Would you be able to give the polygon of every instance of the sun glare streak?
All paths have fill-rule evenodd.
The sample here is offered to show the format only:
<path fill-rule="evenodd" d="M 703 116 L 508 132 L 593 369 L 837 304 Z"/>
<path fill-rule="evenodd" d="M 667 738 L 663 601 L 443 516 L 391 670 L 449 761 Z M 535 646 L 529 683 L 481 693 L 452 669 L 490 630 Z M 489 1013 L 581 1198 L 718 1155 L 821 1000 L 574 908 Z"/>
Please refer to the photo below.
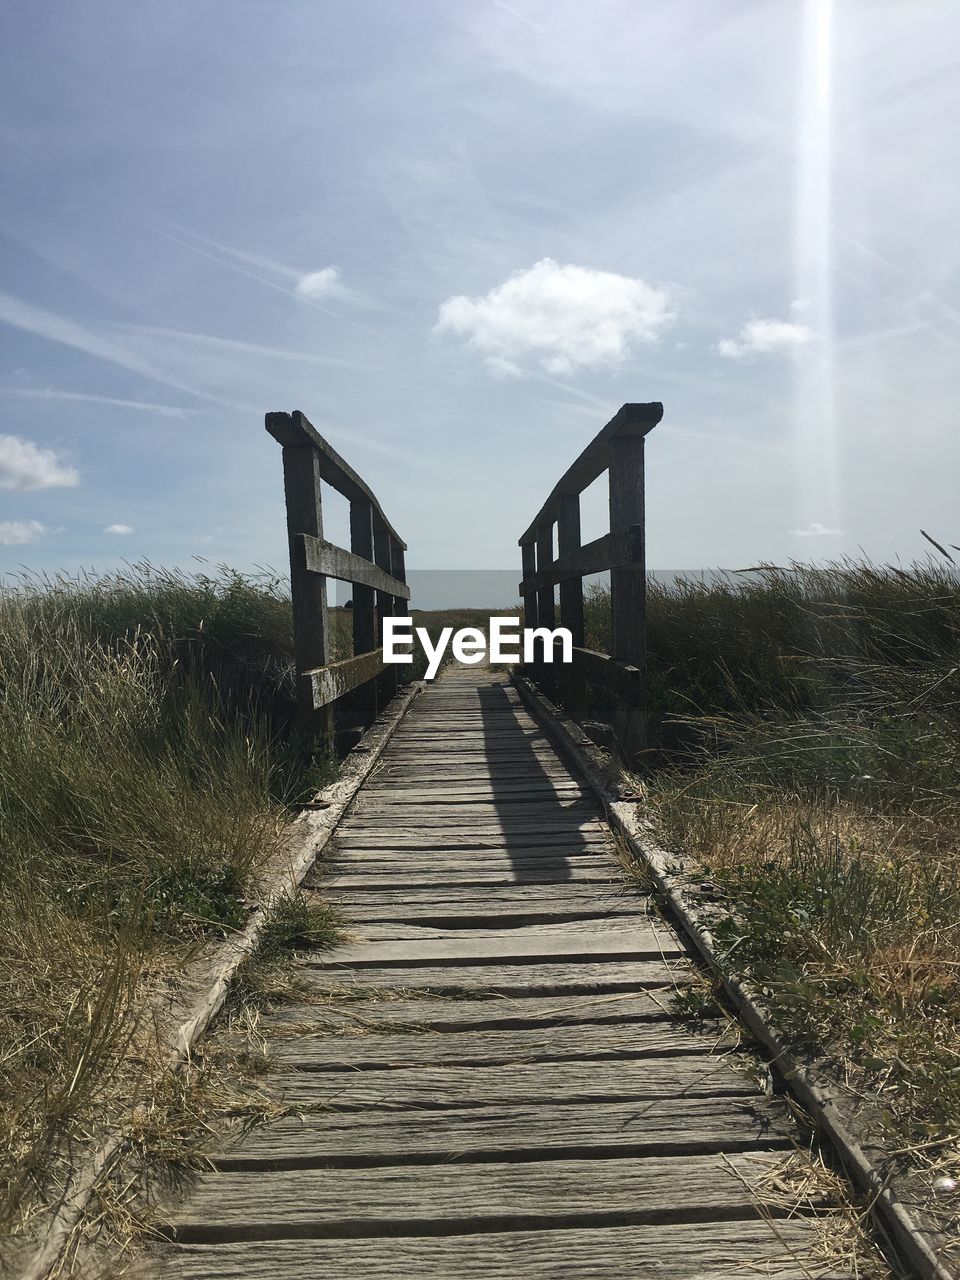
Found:
<path fill-rule="evenodd" d="M 798 362 L 796 396 L 796 442 L 798 458 L 798 501 L 802 523 L 817 521 L 835 528 L 840 519 L 835 381 L 835 335 L 831 230 L 832 214 L 834 0 L 806 0 L 801 58 L 796 225 L 796 287 L 805 312 L 804 319 L 818 336 L 815 358 Z"/>

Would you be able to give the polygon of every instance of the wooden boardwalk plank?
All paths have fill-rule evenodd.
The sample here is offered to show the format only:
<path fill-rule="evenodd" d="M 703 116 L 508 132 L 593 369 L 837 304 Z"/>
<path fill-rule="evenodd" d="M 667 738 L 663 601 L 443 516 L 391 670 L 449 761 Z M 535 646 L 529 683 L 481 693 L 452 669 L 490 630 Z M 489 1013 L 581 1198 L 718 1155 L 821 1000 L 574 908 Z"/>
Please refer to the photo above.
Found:
<path fill-rule="evenodd" d="M 248 1238 L 255 1234 L 350 1236 L 373 1227 L 380 1234 L 415 1232 L 426 1222 L 475 1231 L 517 1228 L 534 1220 L 554 1222 L 596 1215 L 599 1203 L 605 1215 L 625 1215 L 638 1222 L 706 1216 L 752 1218 L 755 1200 L 748 1189 L 765 1175 L 772 1175 L 785 1162 L 779 1153 L 672 1157 L 639 1160 L 611 1159 L 599 1163 L 579 1160 L 369 1169 L 266 1171 L 254 1176 L 248 1173 L 209 1174 L 201 1177 L 174 1224 L 178 1237 L 187 1241 Z"/>
<path fill-rule="evenodd" d="M 625 1071 L 645 1072 L 644 1057 L 692 1054 L 703 1057 L 709 1045 L 671 1022 L 655 1025 L 612 1024 L 555 1026 L 530 1030 L 474 1031 L 398 1035 L 374 1033 L 358 1036 L 332 1036 L 324 1029 L 312 1033 L 301 1023 L 293 1024 L 268 1017 L 261 1022 L 265 1032 L 269 1031 L 272 1061 L 309 1070 L 351 1067 L 357 1069 L 463 1064 L 481 1065 L 597 1059 L 623 1059 Z M 736 1042 L 728 1033 L 727 1042 Z"/>
<path fill-rule="evenodd" d="M 646 921 L 629 919 L 600 929 L 573 929 L 566 926 L 554 931 L 539 927 L 479 931 L 465 930 L 446 931 L 439 937 L 417 937 L 392 941 L 361 941 L 338 946 L 329 953 L 329 963 L 359 967 L 378 967 L 388 964 L 421 964 L 434 965 L 438 962 L 508 964 L 528 957 L 536 962 L 552 957 L 563 957 L 589 963 L 607 956 L 623 959 L 684 954 L 676 937 Z"/>
<path fill-rule="evenodd" d="M 787 1280 L 844 1280 L 851 1272 L 822 1267 L 814 1271 L 803 1261 L 813 1250 L 824 1229 L 811 1222 L 795 1220 L 774 1223 L 734 1221 L 659 1226 L 655 1232 L 648 1225 L 457 1235 L 322 1240 L 300 1240 L 185 1247 L 166 1256 L 161 1280 L 303 1280 L 307 1277 L 347 1277 L 351 1280 L 396 1280 L 400 1277 L 428 1277 L 433 1280 L 638 1280 L 642 1277 L 661 1277 L 665 1280 Z"/>
<path fill-rule="evenodd" d="M 736 1054 L 716 1055 L 698 1054 L 636 1060 L 605 1061 L 594 1058 L 537 1061 L 532 1063 L 438 1066 L 429 1058 L 426 1065 L 372 1069 L 364 1061 L 362 1070 L 288 1071 L 266 1076 L 262 1082 L 284 1105 L 300 1108 L 327 1106 L 335 1109 L 376 1107 L 385 1110 L 442 1107 L 469 1107 L 487 1104 L 541 1106 L 558 1104 L 695 1097 L 756 1096 L 756 1081 L 749 1076 L 749 1063 Z M 264 1027 L 264 1032 L 273 1032 L 272 1024 Z"/>
<path fill-rule="evenodd" d="M 471 999 L 434 998 L 430 997 L 370 999 L 331 996 L 320 989 L 311 1001 L 311 973 L 303 973 L 298 978 L 295 998 L 262 1016 L 306 1022 L 335 1031 L 352 1033 L 393 1028 L 403 1031 L 424 1029 L 432 1031 L 518 1029 L 549 1025 L 611 1023 L 669 1019 L 669 993 L 653 991 L 575 994 L 515 997 L 490 994 Z"/>
<path fill-rule="evenodd" d="M 326 965 L 315 968 L 313 978 L 316 989 L 335 990 L 392 988 L 427 991 L 439 994 L 499 993 L 510 996 L 629 991 L 654 988 L 670 992 L 676 983 L 687 985 L 691 969 L 688 961 L 641 960 L 628 962 L 535 964 L 428 967 L 354 968 Z"/>
<path fill-rule="evenodd" d="M 679 1100 L 558 1105 L 540 1107 L 488 1105 L 456 1110 L 352 1111 L 339 1112 L 331 1110 L 281 1118 L 213 1148 L 211 1157 L 220 1169 L 407 1164 L 457 1160 L 475 1161 L 511 1154 L 525 1159 L 606 1157 L 618 1154 L 636 1157 L 793 1148 L 794 1138 L 781 1105 L 758 1097 L 686 1098 Z"/>

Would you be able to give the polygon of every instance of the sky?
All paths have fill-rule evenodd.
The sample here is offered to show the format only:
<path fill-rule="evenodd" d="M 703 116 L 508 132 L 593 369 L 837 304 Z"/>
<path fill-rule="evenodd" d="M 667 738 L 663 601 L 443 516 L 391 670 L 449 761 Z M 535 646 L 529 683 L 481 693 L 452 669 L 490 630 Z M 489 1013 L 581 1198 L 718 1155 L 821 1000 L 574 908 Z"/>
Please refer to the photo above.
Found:
<path fill-rule="evenodd" d="M 0 62 L 0 572 L 108 569 L 126 561 L 284 568 L 286 560 L 280 450 L 262 427 L 265 411 L 300 408 L 367 481 L 409 546 L 407 565 L 424 569 L 510 569 L 520 561 L 516 542 L 562 472 L 623 402 L 662 400 L 665 416 L 647 440 L 647 559 L 652 568 L 728 567 L 857 556 L 908 563 L 930 551 L 919 530 L 959 543 L 960 227 L 960 4 L 954 0 L 674 0 L 313 0 L 38 3 L 7 8 Z M 604 477 L 583 496 L 584 539 L 606 532 Z M 324 492 L 326 537 L 347 539 L 346 502 Z"/>

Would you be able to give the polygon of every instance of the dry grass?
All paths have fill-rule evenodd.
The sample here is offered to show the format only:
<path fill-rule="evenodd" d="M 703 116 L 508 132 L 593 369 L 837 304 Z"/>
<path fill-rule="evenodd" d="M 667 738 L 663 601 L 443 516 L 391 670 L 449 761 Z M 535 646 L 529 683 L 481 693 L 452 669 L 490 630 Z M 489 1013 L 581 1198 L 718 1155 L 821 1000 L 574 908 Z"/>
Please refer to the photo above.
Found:
<path fill-rule="evenodd" d="M 150 1009 L 199 946 L 242 926 L 258 889 L 260 869 L 276 847 L 284 816 L 279 801 L 292 782 L 307 787 L 303 758 L 281 733 L 286 714 L 277 591 L 230 575 L 189 580 L 142 567 L 111 579 L 28 581 L 0 595 L 0 1246 L 12 1244 L 56 1195 L 72 1163 L 142 1097 L 158 1096 L 162 1058 Z"/>

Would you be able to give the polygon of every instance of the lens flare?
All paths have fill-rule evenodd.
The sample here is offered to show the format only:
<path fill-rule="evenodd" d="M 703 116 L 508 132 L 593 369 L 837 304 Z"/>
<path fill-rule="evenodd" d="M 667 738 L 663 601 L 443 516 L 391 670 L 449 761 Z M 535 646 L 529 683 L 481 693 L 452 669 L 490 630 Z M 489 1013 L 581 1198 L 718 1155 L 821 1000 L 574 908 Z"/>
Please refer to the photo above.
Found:
<path fill-rule="evenodd" d="M 808 357 L 797 362 L 796 429 L 799 492 L 800 526 L 839 527 L 840 516 L 835 393 L 835 346 L 832 256 L 832 114 L 834 42 L 834 0 L 806 0 L 804 19 L 798 124 L 798 158 L 796 220 L 796 309 L 802 309 L 802 320 L 819 336 Z"/>

